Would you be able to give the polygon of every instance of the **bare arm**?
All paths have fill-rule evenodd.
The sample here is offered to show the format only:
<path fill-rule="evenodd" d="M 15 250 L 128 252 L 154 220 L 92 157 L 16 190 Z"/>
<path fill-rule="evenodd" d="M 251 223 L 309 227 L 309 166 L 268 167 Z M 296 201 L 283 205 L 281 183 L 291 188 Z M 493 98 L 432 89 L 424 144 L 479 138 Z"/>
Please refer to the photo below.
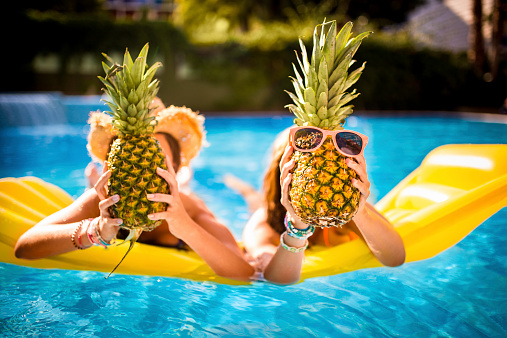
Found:
<path fill-rule="evenodd" d="M 359 175 L 359 180 L 354 179 L 353 184 L 361 193 L 361 198 L 358 212 L 349 224 L 355 232 L 362 237 L 375 257 L 384 265 L 392 267 L 402 265 L 405 260 L 405 248 L 401 237 L 390 222 L 384 217 L 370 204 L 366 202 L 370 192 L 370 183 L 367 176 L 364 157 L 357 157 L 358 164 L 349 158 L 346 163 L 351 168 Z"/>
<path fill-rule="evenodd" d="M 158 194 L 148 195 L 149 200 L 168 203 L 168 207 L 166 211 L 149 215 L 150 219 L 165 219 L 169 225 L 169 229 L 171 233 L 185 242 L 219 275 L 228 278 L 242 280 L 247 280 L 253 275 L 254 270 L 250 264 L 244 258 L 236 244 L 232 235 L 223 225 L 219 224 L 213 216 L 207 210 L 201 209 L 201 214 L 194 219 L 187 213 L 179 193 L 174 171 L 170 165 L 168 171 L 158 168 L 157 173 L 169 183 L 171 194 Z"/>
<path fill-rule="evenodd" d="M 204 229 L 219 240 L 239 256 L 243 256 L 242 250 L 240 248 L 233 235 L 227 227 L 218 221 L 213 214 L 202 200 L 193 195 L 189 195 L 180 192 L 179 194 L 185 209 L 194 222 L 195 222 Z"/>
<path fill-rule="evenodd" d="M 115 236 L 118 230 L 118 224 L 121 220 L 110 218 L 107 208 L 115 203 L 116 197 L 105 198 L 105 194 L 100 196 L 97 191 L 102 191 L 105 184 L 110 175 L 107 171 L 99 180 L 94 189 L 88 190 L 69 206 L 47 217 L 23 234 L 18 240 L 15 247 L 15 257 L 25 259 L 40 259 L 76 250 L 77 248 L 72 241 L 72 236 L 76 229 L 80 230 L 75 236 L 75 238 L 81 237 L 82 248 L 86 248 L 92 245 L 86 234 L 86 229 L 82 227 L 78 228 L 81 221 L 85 219 L 100 217 L 98 227 L 103 239 L 109 241 Z"/>
<path fill-rule="evenodd" d="M 295 253 L 284 249 L 280 244 L 280 235 L 273 230 L 267 222 L 266 217 L 267 217 L 265 208 L 259 208 L 252 216 L 244 230 L 243 235 L 243 241 L 248 252 L 260 263 L 259 266 L 263 271 L 265 279 L 271 282 L 279 284 L 291 284 L 299 281 L 300 277 L 302 264 L 304 256 L 304 252 Z M 288 200 L 288 192 L 289 186 L 292 176 L 289 172 L 294 165 L 294 161 L 288 161 L 292 152 L 292 147 L 288 146 L 285 151 L 280 163 L 281 171 L 282 203 L 292 217 L 295 227 L 303 229 L 308 227 L 296 215 Z M 288 246 L 296 248 L 305 247 L 306 241 L 301 239 L 297 239 L 284 234 L 283 240 Z"/>
<path fill-rule="evenodd" d="M 264 276 L 268 281 L 279 284 L 290 284 L 298 282 L 300 278 L 302 265 L 304 257 L 304 252 L 295 253 L 284 249 L 280 244 L 277 249 L 271 260 L 264 271 Z M 281 172 L 280 182 L 282 194 L 281 203 L 285 207 L 293 222 L 295 227 L 299 229 L 304 229 L 308 227 L 296 214 L 289 200 L 289 186 L 293 176 L 288 172 L 294 167 L 295 163 L 290 157 L 293 151 L 292 145 L 287 146 L 280 162 Z M 284 241 L 288 246 L 296 248 L 305 247 L 306 240 L 290 237 L 285 231 L 282 235 Z"/>

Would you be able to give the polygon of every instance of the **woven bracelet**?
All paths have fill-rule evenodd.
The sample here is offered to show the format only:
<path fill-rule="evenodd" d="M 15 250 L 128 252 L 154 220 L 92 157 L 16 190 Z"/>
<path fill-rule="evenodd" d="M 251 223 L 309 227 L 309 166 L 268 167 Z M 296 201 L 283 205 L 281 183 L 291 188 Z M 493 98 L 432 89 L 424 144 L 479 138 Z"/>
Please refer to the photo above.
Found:
<path fill-rule="evenodd" d="M 315 226 L 311 225 L 310 225 L 305 229 L 301 229 L 295 228 L 291 221 L 288 219 L 288 215 L 286 214 L 284 221 L 285 226 L 287 230 L 288 235 L 294 238 L 301 239 L 307 239 L 311 236 L 312 236 L 315 230 Z"/>
<path fill-rule="evenodd" d="M 96 219 L 93 220 L 95 221 L 92 221 L 94 225 L 93 227 L 95 232 L 96 237 L 98 241 L 100 244 L 101 245 L 106 248 L 109 246 L 113 245 L 113 243 L 109 243 L 104 240 L 100 235 L 98 228 L 98 220 Z"/>
<path fill-rule="evenodd" d="M 282 247 L 284 249 L 290 252 L 295 253 L 300 253 L 305 251 L 308 245 L 308 240 L 305 241 L 305 245 L 303 247 L 299 247 L 299 248 L 289 246 L 284 242 L 283 237 L 286 232 L 285 232 L 281 234 L 280 240 L 280 244 Z"/>
<path fill-rule="evenodd" d="M 89 222 L 87 228 L 87 235 L 90 242 L 93 246 L 97 246 L 100 245 L 100 244 L 96 236 L 94 227 L 93 226 L 94 220 L 96 219 L 92 218 L 87 220 Z"/>

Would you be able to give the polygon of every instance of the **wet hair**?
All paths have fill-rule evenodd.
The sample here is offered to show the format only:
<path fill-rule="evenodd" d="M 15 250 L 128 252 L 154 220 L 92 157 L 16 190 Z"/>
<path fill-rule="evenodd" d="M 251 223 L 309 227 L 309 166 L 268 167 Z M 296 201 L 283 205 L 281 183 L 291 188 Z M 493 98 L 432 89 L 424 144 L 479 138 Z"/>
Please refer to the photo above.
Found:
<path fill-rule="evenodd" d="M 286 146 L 288 142 L 288 130 L 286 130 L 278 136 L 273 145 L 273 150 L 271 160 L 266 172 L 263 183 L 264 201 L 267 212 L 267 222 L 273 230 L 280 234 L 285 231 L 284 220 L 286 210 L 281 201 L 281 192 L 280 177 L 281 173 L 280 168 L 280 162 Z"/>

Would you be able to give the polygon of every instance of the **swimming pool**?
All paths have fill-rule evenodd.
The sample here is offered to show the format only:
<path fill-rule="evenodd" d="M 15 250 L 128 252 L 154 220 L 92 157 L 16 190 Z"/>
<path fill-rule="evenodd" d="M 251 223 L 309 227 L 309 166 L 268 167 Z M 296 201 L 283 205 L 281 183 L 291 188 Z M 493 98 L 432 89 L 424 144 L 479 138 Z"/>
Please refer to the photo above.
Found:
<path fill-rule="evenodd" d="M 412 336 L 492 337 L 507 335 L 507 238 L 504 230 L 507 225 L 507 210 L 503 209 L 484 223 L 456 246 L 429 260 L 407 264 L 401 267 L 363 270 L 335 276 L 310 279 L 297 285 L 283 287 L 262 283 L 240 287 L 167 278 L 115 275 L 105 281 L 102 273 L 77 271 L 44 270 L 0 264 L 0 332 L 5 335 L 27 336 L 35 334 L 43 336 L 73 335 L 88 336 L 158 336 L 164 334 L 198 337 L 212 336 L 313 337 L 362 336 L 367 337 Z M 428 152 L 438 146 L 451 143 L 507 143 L 507 124 L 481 122 L 473 118 L 455 118 L 428 114 L 424 116 L 402 117 L 357 116 L 349 118 L 348 127 L 369 136 L 370 140 L 365 153 L 372 187 L 371 201 L 376 202 L 417 166 Z M 238 238 L 248 217 L 247 208 L 241 197 L 224 187 L 223 176 L 229 172 L 260 188 L 268 148 L 277 132 L 292 124 L 288 116 L 262 117 L 218 117 L 206 118 L 209 145 L 193 163 L 195 178 L 191 186 Z M 84 123 L 0 128 L 0 177 L 33 175 L 58 185 L 77 197 L 85 188 L 83 172 L 89 158 L 85 150 L 87 127 Z M 89 107 L 82 107 L 86 116 Z"/>

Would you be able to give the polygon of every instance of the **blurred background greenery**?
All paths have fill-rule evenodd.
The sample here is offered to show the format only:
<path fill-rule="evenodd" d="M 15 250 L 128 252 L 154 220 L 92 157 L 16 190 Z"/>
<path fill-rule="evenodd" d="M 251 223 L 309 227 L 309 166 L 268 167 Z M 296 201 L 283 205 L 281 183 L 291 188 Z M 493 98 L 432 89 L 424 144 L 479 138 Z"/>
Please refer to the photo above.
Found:
<path fill-rule="evenodd" d="M 465 33 L 472 38 L 467 50 L 451 50 L 426 43 L 410 30 L 410 13 L 426 6 L 447 6 L 452 0 L 247 0 L 177 0 L 173 1 L 153 0 L 49 0 L 41 1 L 31 0 L 6 5 L 1 14 L 3 79 L 0 86 L 1 92 L 59 91 L 69 95 L 100 94 L 101 84 L 96 77 L 101 74 L 102 51 L 120 60 L 126 47 L 135 55 L 146 42 L 150 43 L 150 58 L 165 64 L 158 74 L 161 84 L 160 96 L 166 104 L 184 105 L 200 111 L 283 111 L 290 98 L 283 90 L 291 90 L 292 63 L 296 62 L 295 50 L 299 50 L 299 37 L 310 49 L 313 28 L 324 20 L 336 19 L 340 24 L 353 20 L 355 33 L 370 29 L 376 33 L 364 41 L 356 56 L 359 64 L 367 60 L 367 68 L 356 86 L 361 95 L 353 102 L 358 110 L 476 110 L 497 112 L 507 96 L 507 66 L 505 48 L 505 23 L 507 7 L 504 0 L 476 0 L 453 0 L 467 4 L 465 9 L 472 19 Z M 442 34 L 451 29 L 443 22 Z"/>

